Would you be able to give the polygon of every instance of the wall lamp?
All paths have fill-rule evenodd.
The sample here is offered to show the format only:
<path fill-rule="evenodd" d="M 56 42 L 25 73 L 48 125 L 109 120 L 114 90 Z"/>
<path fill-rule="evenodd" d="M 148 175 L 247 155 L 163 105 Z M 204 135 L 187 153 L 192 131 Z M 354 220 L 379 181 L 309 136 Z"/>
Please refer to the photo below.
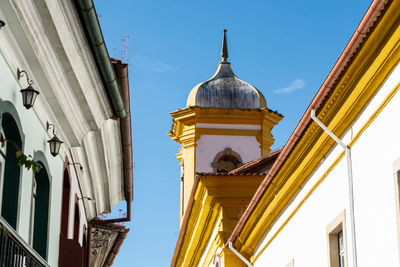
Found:
<path fill-rule="evenodd" d="M 18 67 L 17 70 L 17 76 L 18 80 L 25 75 L 27 80 L 28 86 L 27 88 L 20 90 L 20 91 L 22 95 L 23 105 L 24 105 L 26 109 L 30 109 L 34 105 L 36 98 L 39 93 L 40 92 L 36 90 L 32 87 L 33 81 L 29 79 L 27 72 L 23 70 L 21 72 Z"/>
<path fill-rule="evenodd" d="M 51 127 L 53 130 L 53 136 L 50 140 L 46 141 L 49 143 L 50 147 L 50 152 L 54 157 L 58 155 L 59 153 L 60 147 L 63 142 L 56 136 L 55 131 L 55 127 L 54 125 L 47 122 L 46 123 L 46 127 L 48 131 Z"/>
<path fill-rule="evenodd" d="M 5 27 L 5 22 L 1 20 L 0 21 L 0 30 L 4 25 Z"/>

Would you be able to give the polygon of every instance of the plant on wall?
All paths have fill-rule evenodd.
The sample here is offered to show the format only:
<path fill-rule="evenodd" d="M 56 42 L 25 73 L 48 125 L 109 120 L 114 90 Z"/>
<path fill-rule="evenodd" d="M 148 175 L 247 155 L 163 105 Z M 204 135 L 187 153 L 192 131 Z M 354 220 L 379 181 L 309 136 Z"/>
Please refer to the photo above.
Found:
<path fill-rule="evenodd" d="M 1 148 L 5 147 L 5 146 L 7 142 L 13 145 L 16 149 L 16 157 L 18 160 L 18 164 L 19 166 L 23 166 L 28 170 L 32 169 L 32 170 L 34 174 L 38 172 L 41 166 L 38 162 L 35 161 L 31 155 L 27 155 L 23 153 L 20 147 L 13 141 L 9 139 L 1 138 L 0 137 Z"/>

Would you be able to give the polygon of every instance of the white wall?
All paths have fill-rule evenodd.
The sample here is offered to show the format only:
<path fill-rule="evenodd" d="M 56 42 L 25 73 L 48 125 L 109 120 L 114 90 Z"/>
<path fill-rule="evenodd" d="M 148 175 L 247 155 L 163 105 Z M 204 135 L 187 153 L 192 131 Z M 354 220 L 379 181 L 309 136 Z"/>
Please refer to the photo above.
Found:
<path fill-rule="evenodd" d="M 226 148 L 230 148 L 241 156 L 244 164 L 255 159 L 261 156 L 260 143 L 257 142 L 256 137 L 250 136 L 236 136 L 214 135 L 201 135 L 200 139 L 197 141 L 196 154 L 196 172 L 212 172 L 213 170 L 211 164 L 214 160 L 215 156 Z"/>
<path fill-rule="evenodd" d="M 400 109 L 400 93 L 396 94 L 354 145 L 352 149 L 352 158 L 354 181 L 355 222 L 358 259 L 358 266 L 366 267 L 387 266 L 399 266 L 398 222 L 396 218 L 395 187 L 392 163 L 400 157 L 400 123 L 399 119 Z M 346 225 L 347 241 L 350 241 L 346 158 L 344 157 L 306 201 L 299 210 L 255 262 L 255 266 L 284 266 L 294 257 L 294 266 L 328 266 L 327 227 L 342 211 L 346 209 Z M 310 189 L 317 181 L 342 151 L 337 145 L 335 148 L 307 181 L 301 191 L 282 214 L 259 245 L 255 254 L 257 255 L 277 231 Z M 358 132 L 362 126 L 400 80 L 400 66 L 396 68 L 353 126 L 352 130 L 347 132 L 343 139 L 347 144 L 352 136 Z M 348 266 L 351 266 L 350 247 L 347 247 Z"/>
<path fill-rule="evenodd" d="M 35 151 L 42 151 L 46 156 L 49 167 L 48 173 L 51 177 L 50 186 L 49 216 L 48 235 L 48 261 L 51 266 L 56 266 L 58 262 L 58 255 L 60 224 L 61 198 L 62 194 L 62 172 L 63 160 L 60 155 L 56 157 L 51 156 L 47 142 L 50 138 L 45 128 L 36 115 L 34 109 L 27 110 L 22 104 L 22 97 L 19 91 L 21 88 L 17 81 L 15 72 L 9 68 L 2 55 L 0 55 L 0 80 L 2 81 L 0 87 L 0 98 L 4 101 L 9 101 L 13 103 L 18 112 L 25 138 L 23 153 L 33 155 Z M 21 168 L 20 188 L 19 199 L 19 207 L 17 223 L 17 233 L 28 243 L 31 228 L 30 224 L 32 192 L 33 175 L 32 171 L 25 168 Z"/>
<path fill-rule="evenodd" d="M 18 82 L 16 76 L 16 71 L 11 69 L 0 51 L 0 97 L 2 101 L 8 101 L 12 103 L 18 112 L 22 127 L 25 136 L 23 153 L 33 155 L 35 151 L 41 151 L 45 154 L 49 167 L 48 173 L 51 177 L 50 186 L 49 216 L 48 235 L 48 253 L 47 262 L 52 266 L 58 266 L 59 246 L 59 238 L 61 222 L 61 208 L 63 181 L 63 165 L 65 154 L 55 157 L 51 156 L 47 142 L 51 137 L 35 111 L 35 107 L 28 110 L 23 106 L 20 90 L 25 84 L 25 80 L 21 79 L 21 86 Z M 17 223 L 17 232 L 26 243 L 30 242 L 29 238 L 31 229 L 31 212 L 33 175 L 32 171 L 25 168 L 21 168 L 20 188 L 19 199 L 19 207 Z M 70 168 L 71 180 L 70 213 L 69 211 L 69 237 L 72 238 L 73 234 L 73 221 L 76 196 L 81 197 L 78 181 L 73 168 Z M 79 201 L 80 217 L 80 242 L 82 243 L 83 230 L 81 230 L 86 222 L 86 218 L 84 208 L 81 201 Z M 34 88 L 40 91 L 40 84 L 34 83 Z M 40 99 L 38 99 L 36 104 L 40 103 Z M 38 98 L 42 97 L 39 94 Z M 73 160 L 69 159 L 70 163 Z"/>

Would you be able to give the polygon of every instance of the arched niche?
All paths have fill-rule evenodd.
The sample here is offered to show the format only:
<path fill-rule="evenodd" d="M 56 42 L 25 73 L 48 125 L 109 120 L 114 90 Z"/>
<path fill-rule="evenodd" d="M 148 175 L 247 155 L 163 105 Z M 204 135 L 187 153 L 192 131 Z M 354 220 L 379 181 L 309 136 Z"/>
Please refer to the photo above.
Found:
<path fill-rule="evenodd" d="M 25 136 L 23 132 L 21 122 L 17 110 L 11 102 L 0 100 L 0 119 L 1 131 L 0 131 L 2 138 L 8 140 L 5 147 L 1 149 L 0 155 L 1 159 L 0 164 L 2 169 L 2 182 L 1 209 L 1 216 L 8 222 L 10 226 L 16 229 L 19 209 L 19 201 L 21 168 L 18 164 L 18 160 L 16 157 L 16 152 L 20 149 L 23 151 Z"/>
<path fill-rule="evenodd" d="M 230 148 L 225 148 L 225 149 L 217 154 L 211 164 L 214 173 L 228 173 L 234 169 L 238 168 L 239 167 L 243 164 L 241 156 Z"/>

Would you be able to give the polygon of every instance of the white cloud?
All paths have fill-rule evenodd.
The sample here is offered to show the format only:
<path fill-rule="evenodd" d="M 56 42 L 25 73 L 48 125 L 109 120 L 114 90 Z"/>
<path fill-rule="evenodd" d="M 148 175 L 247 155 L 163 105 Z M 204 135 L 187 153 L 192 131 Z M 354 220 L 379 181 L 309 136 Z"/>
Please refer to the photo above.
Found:
<path fill-rule="evenodd" d="M 167 72 L 175 70 L 173 66 L 162 61 L 156 60 L 152 60 L 144 57 L 138 56 L 135 59 L 134 63 L 136 67 L 138 66 L 149 71 L 158 72 Z"/>
<path fill-rule="evenodd" d="M 279 94 L 288 94 L 296 90 L 301 89 L 305 87 L 306 83 L 304 80 L 300 79 L 296 79 L 287 87 L 281 88 L 274 91 L 274 93 Z"/>
<path fill-rule="evenodd" d="M 160 61 L 155 61 L 150 64 L 152 70 L 156 72 L 166 72 L 174 70 L 172 69 L 174 68 L 170 65 L 164 62 Z"/>

